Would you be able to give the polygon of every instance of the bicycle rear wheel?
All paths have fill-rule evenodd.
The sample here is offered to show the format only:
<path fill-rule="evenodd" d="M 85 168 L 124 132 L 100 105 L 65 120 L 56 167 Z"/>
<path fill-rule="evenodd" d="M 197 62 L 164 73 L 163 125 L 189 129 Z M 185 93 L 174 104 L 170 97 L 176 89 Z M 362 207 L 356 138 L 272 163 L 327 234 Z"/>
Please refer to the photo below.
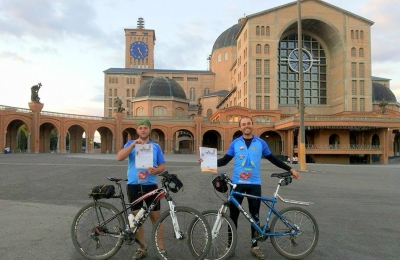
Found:
<path fill-rule="evenodd" d="M 87 259 L 100 260 L 109 258 L 118 252 L 123 242 L 123 238 L 120 231 L 124 229 L 125 223 L 121 215 L 119 215 L 112 220 L 106 225 L 102 226 L 95 230 L 98 224 L 114 216 L 119 212 L 113 205 L 103 202 L 97 202 L 96 204 L 91 203 L 83 207 L 77 214 L 72 222 L 71 233 L 72 240 L 75 247 L 78 252 Z"/>
<path fill-rule="evenodd" d="M 218 210 L 207 210 L 202 212 L 210 226 L 212 237 L 211 247 L 208 254 L 205 257 L 205 259 L 221 260 L 228 259 L 234 252 L 236 247 L 237 241 L 237 231 L 236 227 L 230 217 L 223 213 L 220 216 L 218 223 L 217 224 Z M 193 246 L 193 254 L 198 255 L 200 254 Z M 199 224 L 197 220 L 194 224 L 193 222 L 194 227 Z M 195 228 L 192 229 L 195 230 Z"/>
<path fill-rule="evenodd" d="M 271 242 L 276 251 L 286 258 L 293 259 L 302 259 L 313 251 L 318 242 L 319 234 L 319 229 L 315 218 L 305 209 L 298 207 L 288 207 L 279 212 L 279 213 L 287 219 L 290 223 L 297 226 L 300 230 L 297 235 L 271 236 Z M 276 215 L 271 224 L 271 233 L 278 232 L 289 232 L 291 231 L 287 225 Z"/>
<path fill-rule="evenodd" d="M 204 216 L 198 210 L 183 206 L 175 207 L 174 212 L 179 228 L 178 232 L 180 236 L 179 238 L 176 237 L 176 233 L 174 229 L 173 220 L 169 210 L 162 213 L 154 226 L 152 234 L 152 244 L 160 259 L 203 259 L 210 249 L 211 243 L 211 233 L 210 228 Z M 196 248 L 200 255 L 192 255 L 192 247 Z M 197 221 L 199 224 L 194 227 L 191 224 Z"/>

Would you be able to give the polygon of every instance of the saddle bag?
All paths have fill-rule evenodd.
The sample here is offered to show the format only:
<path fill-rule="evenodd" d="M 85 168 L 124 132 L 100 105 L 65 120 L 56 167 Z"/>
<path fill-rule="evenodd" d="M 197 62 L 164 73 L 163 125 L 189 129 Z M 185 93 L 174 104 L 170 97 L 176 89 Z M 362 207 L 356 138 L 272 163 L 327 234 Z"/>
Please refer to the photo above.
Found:
<path fill-rule="evenodd" d="M 98 200 L 96 199 L 108 198 L 106 199 L 113 197 L 115 194 L 115 186 L 113 185 L 100 185 L 92 188 L 89 194 L 89 197 L 93 197 L 91 198 Z"/>

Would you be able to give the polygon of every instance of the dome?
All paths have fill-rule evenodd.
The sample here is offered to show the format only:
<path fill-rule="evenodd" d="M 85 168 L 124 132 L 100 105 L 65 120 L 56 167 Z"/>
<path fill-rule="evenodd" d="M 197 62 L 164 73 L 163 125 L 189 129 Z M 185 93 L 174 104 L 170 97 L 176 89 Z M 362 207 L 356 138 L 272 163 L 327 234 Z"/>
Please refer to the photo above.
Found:
<path fill-rule="evenodd" d="M 135 96 L 136 98 L 141 97 L 172 97 L 182 99 L 187 99 L 184 91 L 182 88 L 175 80 L 164 77 L 159 77 L 155 78 L 152 78 L 145 81 L 141 84 Z"/>
<path fill-rule="evenodd" d="M 231 46 L 237 46 L 236 37 L 242 25 L 243 24 L 239 23 L 237 24 L 236 24 L 231 27 L 223 32 L 217 39 L 214 44 L 212 51 L 214 51 L 217 49 L 218 49 Z"/>
<path fill-rule="evenodd" d="M 396 97 L 392 91 L 387 87 L 379 83 L 373 82 L 372 85 L 373 90 L 373 94 L 372 96 L 373 102 L 379 102 L 383 100 L 384 98 L 387 102 L 391 103 L 393 102 L 395 103 L 397 102 Z"/>

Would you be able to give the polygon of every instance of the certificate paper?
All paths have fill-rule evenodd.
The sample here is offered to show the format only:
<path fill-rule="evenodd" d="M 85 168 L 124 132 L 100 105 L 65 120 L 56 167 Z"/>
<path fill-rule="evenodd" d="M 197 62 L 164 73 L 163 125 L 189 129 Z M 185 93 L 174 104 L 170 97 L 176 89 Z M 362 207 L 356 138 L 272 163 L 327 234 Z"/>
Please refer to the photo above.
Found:
<path fill-rule="evenodd" d="M 135 159 L 135 167 L 138 168 L 144 168 L 146 169 L 154 166 L 153 163 L 153 148 L 152 144 L 136 144 L 135 147 L 136 152 Z"/>
<path fill-rule="evenodd" d="M 217 173 L 217 150 L 216 148 L 200 147 L 200 156 L 203 160 L 201 163 L 201 171 L 204 172 L 210 172 Z"/>

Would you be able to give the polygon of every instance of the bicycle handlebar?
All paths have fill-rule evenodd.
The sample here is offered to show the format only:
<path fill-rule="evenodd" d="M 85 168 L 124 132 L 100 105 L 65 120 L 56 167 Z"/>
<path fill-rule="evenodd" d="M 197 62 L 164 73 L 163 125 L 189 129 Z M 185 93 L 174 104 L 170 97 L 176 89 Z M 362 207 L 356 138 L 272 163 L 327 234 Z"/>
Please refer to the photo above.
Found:
<path fill-rule="evenodd" d="M 280 179 L 279 181 L 279 185 L 281 186 L 285 186 L 289 185 L 292 181 L 292 174 L 289 172 L 285 172 L 281 173 L 273 173 L 272 172 L 271 177 L 276 177 Z M 231 186 L 234 186 L 237 185 L 232 183 L 230 178 L 228 177 L 226 173 L 220 173 L 219 175 L 225 182 Z"/>

